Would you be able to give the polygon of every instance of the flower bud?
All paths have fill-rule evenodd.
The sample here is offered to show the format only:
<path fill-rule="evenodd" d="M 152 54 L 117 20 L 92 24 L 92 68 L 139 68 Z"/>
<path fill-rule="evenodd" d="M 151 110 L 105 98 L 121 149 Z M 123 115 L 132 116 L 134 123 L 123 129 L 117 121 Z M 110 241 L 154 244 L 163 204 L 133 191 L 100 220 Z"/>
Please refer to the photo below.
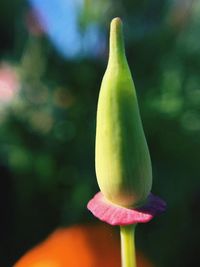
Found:
<path fill-rule="evenodd" d="M 111 21 L 110 36 L 110 47 L 108 64 L 101 86 L 98 103 L 97 115 L 96 138 L 96 151 L 95 160 L 97 180 L 101 191 L 107 199 L 116 204 L 127 207 L 136 207 L 144 202 L 150 192 L 152 184 L 152 176 L 151 161 L 144 133 L 138 107 L 137 98 L 133 81 L 126 57 L 125 53 L 122 28 L 122 23 L 120 18 L 116 18 Z"/>

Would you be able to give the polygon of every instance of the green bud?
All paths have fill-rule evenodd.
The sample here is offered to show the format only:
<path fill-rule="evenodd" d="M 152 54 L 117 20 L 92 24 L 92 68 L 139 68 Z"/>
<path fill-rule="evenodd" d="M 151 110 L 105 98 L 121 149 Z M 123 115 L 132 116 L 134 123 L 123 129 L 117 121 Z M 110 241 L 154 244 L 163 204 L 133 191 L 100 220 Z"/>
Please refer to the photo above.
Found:
<path fill-rule="evenodd" d="M 98 103 L 97 116 L 96 141 L 96 173 L 99 186 L 101 191 L 105 197 L 113 203 L 127 207 L 136 207 L 145 201 L 151 189 L 152 183 L 152 172 L 150 156 L 143 129 L 138 107 L 137 98 L 133 81 L 126 57 L 125 53 L 122 28 L 122 23 L 120 18 L 114 18 L 111 23 L 110 32 L 110 47 L 108 64 L 101 86 Z"/>

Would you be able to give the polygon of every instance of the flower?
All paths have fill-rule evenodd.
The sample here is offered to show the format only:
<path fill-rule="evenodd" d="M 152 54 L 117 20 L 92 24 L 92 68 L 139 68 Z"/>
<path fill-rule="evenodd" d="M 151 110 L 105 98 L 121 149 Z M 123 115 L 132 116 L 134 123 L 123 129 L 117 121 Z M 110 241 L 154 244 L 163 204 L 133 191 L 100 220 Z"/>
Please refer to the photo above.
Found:
<path fill-rule="evenodd" d="M 9 103 L 17 94 L 20 87 L 20 84 L 18 76 L 16 71 L 15 68 L 8 64 L 9 63 L 2 62 L 0 65 L 0 103 Z"/>
<path fill-rule="evenodd" d="M 47 237 L 47 239 L 26 253 L 13 267 L 121 267 L 120 258 L 120 245 L 118 236 L 111 226 L 101 224 L 95 225 L 78 225 L 65 228 L 59 228 Z M 138 267 L 153 267 L 152 263 L 140 252 L 138 252 L 137 257 Z"/>
<path fill-rule="evenodd" d="M 101 192 L 96 194 L 94 198 L 90 200 L 87 206 L 90 211 L 99 219 L 113 225 L 119 225 L 124 226 L 141 222 L 147 222 L 152 219 L 155 215 L 165 210 L 166 206 L 164 201 L 150 193 L 152 184 L 152 170 L 150 156 L 141 121 L 134 84 L 127 61 L 125 53 L 122 28 L 122 22 L 120 18 L 115 18 L 111 21 L 110 34 L 110 47 L 108 65 L 102 81 L 98 102 L 97 115 L 96 140 L 96 155 L 95 160 L 97 180 Z"/>

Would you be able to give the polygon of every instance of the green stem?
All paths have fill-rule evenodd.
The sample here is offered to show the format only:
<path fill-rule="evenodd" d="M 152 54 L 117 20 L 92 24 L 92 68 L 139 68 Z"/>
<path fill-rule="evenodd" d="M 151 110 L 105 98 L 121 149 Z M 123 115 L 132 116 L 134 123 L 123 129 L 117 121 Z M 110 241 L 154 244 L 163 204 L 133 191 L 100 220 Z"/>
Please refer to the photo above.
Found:
<path fill-rule="evenodd" d="M 121 253 L 122 263 L 122 267 L 136 267 L 136 263 L 135 244 L 135 232 L 136 224 L 133 225 L 121 226 L 120 227 L 121 245 Z"/>

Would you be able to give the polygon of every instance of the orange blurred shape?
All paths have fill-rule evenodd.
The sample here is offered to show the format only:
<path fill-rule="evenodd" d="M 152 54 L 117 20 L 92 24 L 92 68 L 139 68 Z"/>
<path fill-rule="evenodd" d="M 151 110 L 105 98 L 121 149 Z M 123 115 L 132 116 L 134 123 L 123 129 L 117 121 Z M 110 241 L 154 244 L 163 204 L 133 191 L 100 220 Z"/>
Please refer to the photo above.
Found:
<path fill-rule="evenodd" d="M 96 225 L 79 225 L 66 228 L 61 228 L 55 231 L 44 241 L 24 255 L 13 267 L 121 267 L 120 258 L 120 244 L 118 236 L 111 226 L 100 224 Z M 154 267 L 141 253 L 137 253 L 137 267 Z"/>

